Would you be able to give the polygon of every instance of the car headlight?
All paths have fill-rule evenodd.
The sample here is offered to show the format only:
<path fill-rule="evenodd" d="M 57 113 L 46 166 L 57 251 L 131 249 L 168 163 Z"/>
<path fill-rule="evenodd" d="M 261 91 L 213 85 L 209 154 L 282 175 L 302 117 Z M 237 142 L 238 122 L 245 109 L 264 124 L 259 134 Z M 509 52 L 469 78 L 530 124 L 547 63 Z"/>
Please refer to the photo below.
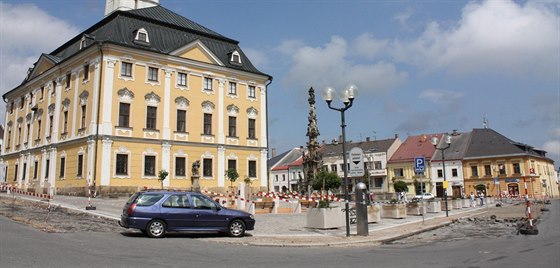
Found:
<path fill-rule="evenodd" d="M 254 215 L 252 214 L 251 213 L 249 217 L 250 217 L 251 220 L 252 218 L 254 221 Z"/>

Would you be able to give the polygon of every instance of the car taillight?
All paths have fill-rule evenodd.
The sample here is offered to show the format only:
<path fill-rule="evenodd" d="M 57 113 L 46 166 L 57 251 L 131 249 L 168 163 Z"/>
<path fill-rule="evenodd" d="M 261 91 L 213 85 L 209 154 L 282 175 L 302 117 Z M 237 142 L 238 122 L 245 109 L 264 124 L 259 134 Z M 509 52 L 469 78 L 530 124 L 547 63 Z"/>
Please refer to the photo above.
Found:
<path fill-rule="evenodd" d="M 133 213 L 136 206 L 136 204 L 134 203 L 130 205 L 127 210 L 127 215 L 131 215 Z"/>

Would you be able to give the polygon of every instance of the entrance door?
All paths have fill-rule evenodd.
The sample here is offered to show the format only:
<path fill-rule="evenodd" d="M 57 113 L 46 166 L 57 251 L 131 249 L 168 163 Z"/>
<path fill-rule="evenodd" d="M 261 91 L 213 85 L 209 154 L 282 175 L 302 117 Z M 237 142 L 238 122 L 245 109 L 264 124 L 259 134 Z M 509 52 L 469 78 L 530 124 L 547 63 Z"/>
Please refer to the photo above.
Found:
<path fill-rule="evenodd" d="M 514 183 L 510 183 L 509 185 L 508 183 L 508 192 L 511 196 L 515 197 L 519 196 L 519 188 L 518 184 Z"/>
<path fill-rule="evenodd" d="M 443 182 L 436 182 L 436 196 L 439 197 L 443 198 L 444 194 L 443 186 Z"/>
<path fill-rule="evenodd" d="M 455 198 L 461 198 L 462 195 L 461 186 L 452 186 L 452 196 Z"/>

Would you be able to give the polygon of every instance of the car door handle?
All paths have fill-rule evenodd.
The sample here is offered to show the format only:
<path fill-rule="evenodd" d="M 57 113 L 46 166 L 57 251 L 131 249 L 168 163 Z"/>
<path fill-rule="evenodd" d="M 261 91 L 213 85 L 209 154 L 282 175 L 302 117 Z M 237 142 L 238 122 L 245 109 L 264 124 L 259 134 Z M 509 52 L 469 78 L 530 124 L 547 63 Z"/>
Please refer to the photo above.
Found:
<path fill-rule="evenodd" d="M 199 218 L 200 215 L 198 214 L 197 213 L 195 217 L 198 218 Z"/>

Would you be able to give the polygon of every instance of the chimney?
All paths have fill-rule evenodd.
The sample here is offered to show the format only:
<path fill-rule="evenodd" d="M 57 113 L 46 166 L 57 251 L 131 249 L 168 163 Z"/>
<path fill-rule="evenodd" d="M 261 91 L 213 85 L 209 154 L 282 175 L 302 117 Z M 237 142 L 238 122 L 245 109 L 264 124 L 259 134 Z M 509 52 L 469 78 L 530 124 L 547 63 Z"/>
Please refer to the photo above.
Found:
<path fill-rule="evenodd" d="M 277 149 L 275 148 L 271 148 L 271 158 L 276 157 L 277 153 Z"/>
<path fill-rule="evenodd" d="M 370 141 L 370 137 L 366 137 L 366 142 L 369 142 Z"/>
<path fill-rule="evenodd" d="M 338 142 L 341 143 L 342 143 L 342 135 L 339 135 L 339 137 Z"/>
<path fill-rule="evenodd" d="M 399 134 L 394 134 L 394 138 L 397 139 L 399 138 Z"/>
<path fill-rule="evenodd" d="M 458 130 L 457 129 L 453 129 L 452 136 L 458 136 L 459 134 Z"/>

